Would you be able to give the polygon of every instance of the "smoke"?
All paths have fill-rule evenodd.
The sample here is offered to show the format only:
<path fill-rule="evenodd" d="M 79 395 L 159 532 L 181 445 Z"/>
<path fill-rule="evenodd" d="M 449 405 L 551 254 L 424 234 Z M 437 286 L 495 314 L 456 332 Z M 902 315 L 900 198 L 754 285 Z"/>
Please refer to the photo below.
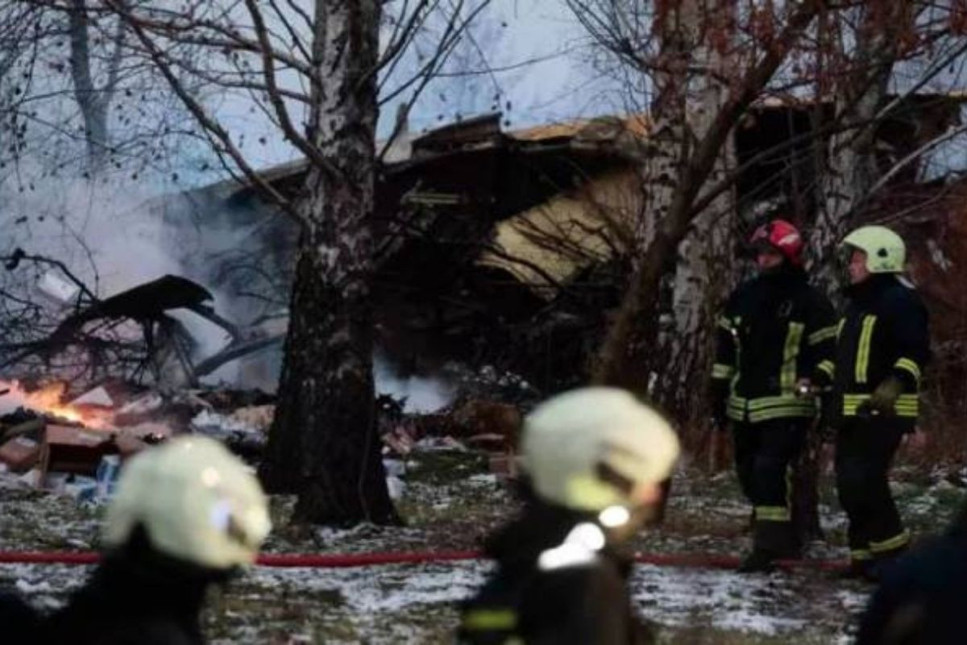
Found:
<path fill-rule="evenodd" d="M 373 370 L 377 393 L 389 395 L 398 400 L 405 399 L 404 411 L 410 413 L 430 413 L 438 411 L 451 403 L 456 395 L 454 387 L 439 377 L 431 376 L 401 376 L 383 355 L 377 353 L 374 359 Z"/>
<path fill-rule="evenodd" d="M 182 197 L 159 197 L 158 192 L 113 182 L 99 183 L 62 178 L 41 190 L 20 192 L 0 183 L 0 224 L 7 233 L 0 245 L 0 254 L 8 255 L 20 247 L 29 255 L 38 255 L 62 262 L 70 272 L 100 298 L 105 298 L 168 274 L 183 276 L 198 282 L 213 292 L 215 309 L 232 320 L 229 295 L 212 288 L 213 282 L 207 265 L 206 235 L 191 222 L 165 217 L 169 210 L 181 207 Z M 171 313 L 195 340 L 195 358 L 204 358 L 224 347 L 230 340 L 225 330 L 192 312 L 180 310 Z M 28 299 L 39 301 L 37 270 L 22 262 L 19 267 L 0 276 L 0 283 Z M 220 246 L 236 244 L 237 240 L 227 233 L 213 236 Z M 235 378 L 230 365 L 219 376 L 230 383 Z M 51 269 L 62 280 L 59 269 Z"/>
<path fill-rule="evenodd" d="M 179 274 L 183 268 L 163 248 L 163 223 L 150 214 L 151 195 L 129 187 L 62 179 L 55 182 L 51 181 L 41 190 L 21 192 L 5 187 L 0 192 L 4 205 L 0 218 L 6 234 L 2 250 L 7 253 L 20 246 L 29 254 L 44 255 L 63 262 L 72 272 L 100 296 L 105 297 L 168 273 Z"/>

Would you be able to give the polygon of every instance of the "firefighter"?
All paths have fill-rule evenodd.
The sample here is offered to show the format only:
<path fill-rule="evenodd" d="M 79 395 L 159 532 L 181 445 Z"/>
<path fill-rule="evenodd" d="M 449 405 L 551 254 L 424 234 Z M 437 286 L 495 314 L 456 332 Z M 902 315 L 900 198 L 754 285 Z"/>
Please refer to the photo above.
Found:
<path fill-rule="evenodd" d="M 850 575 L 875 578 L 879 565 L 905 550 L 910 538 L 900 519 L 888 485 L 888 469 L 904 434 L 914 431 L 918 414 L 920 377 L 929 356 L 928 316 L 924 305 L 912 285 L 901 274 L 905 266 L 906 247 L 901 237 L 883 226 L 864 226 L 846 236 L 841 245 L 849 283 L 845 290 L 849 302 L 839 325 L 835 359 L 821 364 L 822 381 L 833 386 L 832 412 L 836 420 L 835 465 L 838 496 L 849 520 Z"/>
<path fill-rule="evenodd" d="M 743 492 L 753 505 L 753 548 L 740 564 L 740 572 L 770 571 L 776 559 L 796 556 L 802 547 L 791 517 L 791 468 L 803 449 L 806 435 L 816 416 L 818 407 L 810 392 L 810 378 L 821 362 L 831 357 L 835 340 L 835 317 L 828 299 L 809 285 L 803 266 L 803 240 L 798 230 L 786 221 L 777 218 L 756 229 L 750 240 L 756 258 L 757 276 L 735 289 L 719 321 L 717 351 L 712 376 L 713 416 L 720 431 L 731 426 L 737 475 Z"/>
<path fill-rule="evenodd" d="M 528 644 L 640 645 L 653 642 L 649 631 L 635 616 L 626 587 L 632 561 L 620 548 L 644 523 L 655 520 L 664 500 L 665 485 L 680 452 L 677 436 L 664 418 L 621 389 L 594 387 L 565 392 L 543 403 L 525 419 L 521 443 L 526 503 L 520 516 L 487 540 L 486 552 L 497 561 L 497 571 L 475 597 L 463 604 L 457 642 L 465 645 Z"/>
<path fill-rule="evenodd" d="M 107 510 L 101 542 L 107 548 L 102 561 L 83 588 L 73 595 L 67 606 L 47 620 L 44 642 L 83 645 L 145 644 L 150 645 L 187 645 L 204 643 L 198 618 L 209 587 L 225 582 L 233 571 L 254 561 L 258 547 L 270 529 L 266 500 L 258 482 L 245 465 L 214 440 L 196 436 L 177 438 L 133 457 L 122 470 L 115 495 Z"/>
<path fill-rule="evenodd" d="M 967 594 L 967 506 L 944 534 L 916 547 L 883 572 L 881 583 L 872 598 L 862 619 L 856 643 L 860 645 L 914 645 L 924 643 L 935 645 L 956 645 L 963 642 L 963 615 L 964 599 Z"/>

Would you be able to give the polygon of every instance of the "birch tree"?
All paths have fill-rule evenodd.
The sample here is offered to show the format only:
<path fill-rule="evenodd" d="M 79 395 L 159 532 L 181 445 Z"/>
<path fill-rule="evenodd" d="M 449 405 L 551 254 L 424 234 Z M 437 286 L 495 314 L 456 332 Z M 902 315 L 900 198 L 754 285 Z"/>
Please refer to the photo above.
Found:
<path fill-rule="evenodd" d="M 133 38 L 197 122 L 228 170 L 260 191 L 264 199 L 299 225 L 299 238 L 276 413 L 260 474 L 269 492 L 298 494 L 296 518 L 303 521 L 344 525 L 359 522 L 392 523 L 398 519 L 387 492 L 374 416 L 372 277 L 374 271 L 372 217 L 377 159 L 375 132 L 380 103 L 402 96 L 414 100 L 439 70 L 469 24 L 488 2 L 422 0 L 389 4 L 380 0 L 317 0 L 311 3 L 247 0 L 239 6 L 220 7 L 202 0 L 165 8 L 103 0 L 102 10 L 122 17 Z M 220 120 L 185 84 L 184 78 L 199 78 L 226 91 L 244 92 L 276 126 L 279 134 L 309 163 L 305 179 L 295 196 L 281 192 L 258 171 L 229 124 Z M 402 77 L 389 74 L 407 48 L 419 39 L 432 18 L 435 47 L 421 57 L 417 71 Z M 191 60 L 182 56 L 198 48 L 210 53 Z M 381 50 L 380 34 L 388 35 Z"/>
<path fill-rule="evenodd" d="M 646 144 L 651 161 L 642 168 L 646 208 L 638 216 L 632 276 L 621 304 L 591 367 L 594 381 L 623 385 L 641 392 L 646 391 L 651 372 L 680 393 L 685 380 L 668 369 L 669 354 L 653 351 L 660 337 L 658 321 L 658 293 L 663 278 L 674 265 L 680 287 L 670 334 L 674 353 L 694 357 L 682 370 L 694 375 L 707 360 L 708 342 L 694 335 L 686 344 L 677 337 L 705 326 L 714 258 L 728 254 L 728 189 L 710 189 L 735 179 L 728 171 L 732 130 L 749 107 L 763 92 L 811 24 L 823 3 L 810 1 L 785 3 L 780 9 L 767 2 L 739 15 L 734 3 L 675 0 L 654 3 L 652 11 L 643 11 L 640 4 L 611 0 L 569 0 L 572 8 L 590 28 L 593 37 L 621 60 L 654 78 L 650 112 L 653 125 Z M 713 227 L 712 243 L 702 236 L 687 240 L 691 229 L 702 230 L 697 224 Z M 769 23 L 770 29 L 759 29 L 759 23 Z"/>

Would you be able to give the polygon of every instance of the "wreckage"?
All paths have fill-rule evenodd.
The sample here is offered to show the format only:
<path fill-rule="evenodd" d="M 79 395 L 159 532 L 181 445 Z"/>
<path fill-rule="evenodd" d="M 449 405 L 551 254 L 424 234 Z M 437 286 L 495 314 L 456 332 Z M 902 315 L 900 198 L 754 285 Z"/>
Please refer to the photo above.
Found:
<path fill-rule="evenodd" d="M 81 354 L 84 385 L 109 377 L 139 384 L 147 382 L 165 392 L 198 385 L 199 380 L 232 360 L 281 342 L 283 334 L 280 330 L 268 331 L 258 326 L 242 328 L 216 313 L 211 292 L 198 283 L 180 276 L 166 275 L 103 299 L 97 297 L 61 264 L 38 256 L 29 256 L 18 249 L 7 261 L 8 271 L 25 261 L 53 264 L 55 268 L 44 273 L 36 289 L 58 304 L 57 312 L 67 312 L 48 333 L 43 325 L 36 327 L 36 337 L 0 345 L 0 371 L 17 376 L 60 375 L 53 367 L 59 355 Z M 227 342 L 217 353 L 198 358 L 194 339 L 172 312 L 179 310 L 193 312 L 214 325 L 226 336 Z"/>
<path fill-rule="evenodd" d="M 642 207 L 638 170 L 647 151 L 648 119 L 640 116 L 612 117 L 505 132 L 498 114 L 440 127 L 422 135 L 406 134 L 387 151 L 379 178 L 374 226 L 378 242 L 374 299 L 379 349 L 404 375 L 434 372 L 449 361 L 519 375 L 539 392 L 563 387 L 580 379 L 585 360 L 618 297 L 627 267 L 629 225 Z M 254 187 L 233 180 L 168 198 L 149 206 L 166 224 L 168 250 L 185 266 L 201 268 L 193 279 L 170 275 L 100 299 L 59 262 L 18 251 L 2 259 L 9 275 L 24 273 L 52 307 L 4 288 L 0 300 L 4 336 L 0 348 L 0 370 L 10 379 L 67 381 L 71 392 L 111 380 L 165 394 L 171 402 L 228 362 L 257 363 L 282 341 L 297 229 L 263 202 Z M 737 159 L 746 166 L 736 189 L 742 204 L 783 200 L 809 212 L 816 200 L 812 166 L 790 163 L 790 157 L 811 157 L 822 141 L 806 136 L 817 105 L 768 99 L 754 107 L 735 134 Z M 914 192 L 937 195 L 916 216 L 903 219 L 913 250 L 914 274 L 930 276 L 926 298 L 945 314 L 937 337 L 952 356 L 963 356 L 962 303 L 955 286 L 962 282 L 962 236 L 945 234 L 960 229 L 963 184 L 919 183 L 913 164 L 875 206 L 887 212 L 906 212 L 910 206 L 897 197 Z M 958 119 L 961 97 L 921 96 L 881 129 L 882 154 L 900 158 Z M 501 451 L 512 442 L 510 429 L 488 438 L 466 430 L 457 406 L 419 420 L 384 418 L 384 435 L 399 453 L 420 436 L 459 436 L 461 441 L 490 441 Z M 220 330 L 226 341 L 217 351 L 204 356 L 176 312 L 193 312 Z M 307 165 L 299 161 L 265 171 L 264 178 L 278 190 L 291 193 L 300 187 Z M 193 420 L 224 428 L 212 409 L 189 402 L 168 427 L 190 429 Z M 112 405 L 106 436 L 131 422 Z M 962 377 L 949 379 L 950 400 L 964 401 Z M 767 152 L 789 138 L 798 144 L 781 152 Z M 512 413 L 491 407 L 487 413 L 510 419 Z M 51 426 L 72 427 L 54 414 Z M 85 433 L 100 423 L 84 418 Z M 151 433 L 143 429 L 134 437 L 142 441 Z M 263 369 L 274 380 L 275 368 Z"/>
<path fill-rule="evenodd" d="M 631 225 L 643 207 L 639 171 L 648 154 L 649 119 L 641 114 L 599 118 L 506 131 L 500 114 L 490 114 L 420 133 L 406 132 L 388 149 L 379 172 L 373 224 L 377 241 L 376 276 L 373 287 L 377 340 L 386 356 L 405 373 L 431 373 L 449 360 L 469 365 L 491 365 L 523 376 L 542 391 L 557 390 L 581 379 L 588 356 L 607 323 L 607 312 L 617 304 L 627 272 Z M 285 310 L 298 229 L 263 201 L 253 186 L 233 180 L 189 192 L 156 206 L 175 237 L 169 245 L 210 269 L 204 282 L 220 293 L 240 295 L 272 315 Z M 764 204 L 785 204 L 799 217 L 808 218 L 819 202 L 815 164 L 800 161 L 821 157 L 826 139 L 811 135 L 818 112 L 833 110 L 833 105 L 770 97 L 754 105 L 734 134 L 737 161 L 744 166 L 735 190 L 741 220 L 751 220 Z M 908 96 L 879 129 L 877 147 L 886 164 L 904 157 L 958 120 L 963 96 L 926 95 Z M 261 177 L 283 194 L 294 194 L 302 184 L 307 163 L 296 161 L 265 170 Z M 919 181 L 915 163 L 892 178 L 890 195 L 903 194 Z M 221 247 L 208 248 L 199 239 L 226 240 Z M 665 312 L 673 305 L 672 293 L 661 294 Z"/>

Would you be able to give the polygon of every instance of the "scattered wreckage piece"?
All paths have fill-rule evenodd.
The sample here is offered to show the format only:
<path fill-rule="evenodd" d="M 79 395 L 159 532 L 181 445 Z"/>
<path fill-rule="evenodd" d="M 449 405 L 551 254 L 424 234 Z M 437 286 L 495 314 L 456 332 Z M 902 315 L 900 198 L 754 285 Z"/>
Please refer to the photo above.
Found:
<path fill-rule="evenodd" d="M 45 338 L 8 347 L 0 367 L 10 368 L 35 355 L 48 364 L 54 356 L 76 347 L 87 351 L 88 370 L 92 375 L 103 371 L 103 367 L 127 365 L 126 372 L 119 375 L 126 380 L 142 381 L 145 374 L 150 374 L 156 387 L 172 391 L 187 387 L 198 387 L 198 380 L 229 362 L 280 344 L 284 338 L 284 329 L 263 329 L 259 324 L 245 330 L 217 313 L 213 307 L 214 295 L 203 286 L 182 276 L 165 275 L 103 299 L 99 299 L 83 285 L 72 294 L 73 302 L 68 313 Z M 191 311 L 223 330 L 228 338 L 228 344 L 215 354 L 196 361 L 192 354 L 196 343 L 191 334 L 171 312 L 177 310 Z M 126 320 L 140 327 L 140 340 L 132 341 L 130 333 L 117 332 Z M 65 291 L 48 286 L 42 293 Z M 76 281 L 62 264 L 60 270 Z M 114 363 L 105 366 L 95 363 Z M 53 280 L 45 274 L 48 283 Z M 66 303 L 58 300 L 64 309 Z"/>
<path fill-rule="evenodd" d="M 521 411 L 514 405 L 492 400 L 468 399 L 439 412 L 428 414 L 404 414 L 401 409 L 394 412 L 393 407 L 384 401 L 378 407 L 381 417 L 382 438 L 385 456 L 405 458 L 417 449 L 479 450 L 487 454 L 490 471 L 501 478 L 515 479 L 518 473 L 515 451 L 522 419 Z"/>

